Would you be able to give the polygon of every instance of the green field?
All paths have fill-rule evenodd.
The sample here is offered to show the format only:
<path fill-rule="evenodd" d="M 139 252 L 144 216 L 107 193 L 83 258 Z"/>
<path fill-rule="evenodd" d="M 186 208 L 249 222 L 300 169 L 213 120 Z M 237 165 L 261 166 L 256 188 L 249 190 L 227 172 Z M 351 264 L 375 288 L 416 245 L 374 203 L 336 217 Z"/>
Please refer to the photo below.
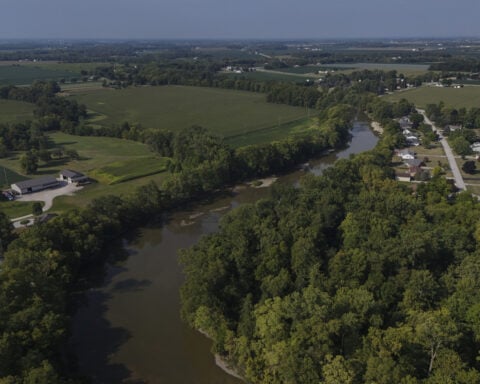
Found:
<path fill-rule="evenodd" d="M 99 63 L 68 63 L 46 62 L 0 62 L 0 85 L 5 85 L 9 84 L 18 85 L 27 85 L 36 80 L 55 80 L 77 78 L 81 76 L 81 70 L 88 70 L 100 65 Z"/>
<path fill-rule="evenodd" d="M 33 202 L 5 201 L 0 201 L 0 211 L 1 211 L 11 218 L 15 218 L 24 216 L 32 214 L 33 206 Z"/>
<path fill-rule="evenodd" d="M 143 157 L 135 158 L 127 160 L 113 162 L 106 166 L 94 170 L 90 172 L 90 176 L 100 182 L 107 184 L 116 184 L 138 178 L 155 174 L 166 171 L 167 158 L 159 158 L 152 156 L 147 158 Z"/>
<path fill-rule="evenodd" d="M 245 72 L 241 74 L 230 73 L 226 73 L 227 76 L 233 77 L 240 78 L 244 77 L 252 80 L 261 81 L 272 81 L 293 82 L 295 83 L 300 82 L 304 82 L 309 77 L 304 74 L 283 72 L 279 71 L 275 71 L 259 70 L 260 71 L 249 72 Z M 313 79 L 315 76 L 309 76 Z"/>
<path fill-rule="evenodd" d="M 445 105 L 457 108 L 465 107 L 467 108 L 480 107 L 480 86 L 467 86 L 457 89 L 449 87 L 444 88 L 440 87 L 424 86 L 419 88 L 398 92 L 385 96 L 385 99 L 391 101 L 397 101 L 404 98 L 412 102 L 417 106 L 424 109 L 427 104 L 436 103 L 443 101 Z"/>
<path fill-rule="evenodd" d="M 19 122 L 24 121 L 29 119 L 33 119 L 33 113 L 34 105 L 29 103 L 11 100 L 6 100 L 0 99 L 0 123 L 13 122 Z"/>
<path fill-rule="evenodd" d="M 71 169 L 85 173 L 97 182 L 87 186 L 75 196 L 68 196 L 55 198 L 53 210 L 56 211 L 73 207 L 83 207 L 93 198 L 109 194 L 125 194 L 134 190 L 137 186 L 142 185 L 151 180 L 160 183 L 165 176 L 166 159 L 155 156 L 146 145 L 136 142 L 113 138 L 93 137 L 83 137 L 70 135 L 58 132 L 49 135 L 51 142 L 51 148 L 60 147 L 67 149 L 76 149 L 81 159 L 73 161 L 57 160 L 45 165 L 40 165 L 34 177 L 45 175 L 56 175 L 63 169 Z M 21 174 L 19 161 L 20 153 L 16 153 L 8 158 L 0 159 L 0 182 L 5 188 L 5 172 L 7 177 L 8 185 L 15 182 L 29 178 Z M 30 209 L 22 207 L 25 203 L 18 202 L 15 206 L 12 202 L 4 202 L 0 208 L 4 210 L 10 210 L 19 216 L 18 212 Z"/>
<path fill-rule="evenodd" d="M 80 156 L 80 160 L 53 160 L 46 164 L 40 163 L 35 176 L 57 174 L 63 169 L 72 169 L 88 174 L 102 168 L 105 175 L 112 170 L 110 182 L 127 175 L 129 179 L 163 171 L 165 167 L 165 159 L 157 157 L 142 143 L 113 138 L 76 136 L 58 132 L 49 135 L 51 149 L 60 147 L 66 150 L 73 149 L 77 151 Z M 7 177 L 9 183 L 29 178 L 21 174 L 19 157 L 21 153 L 15 153 L 7 158 L 0 159 L 0 181 L 4 179 L 2 166 L 7 169 Z"/>
<path fill-rule="evenodd" d="M 73 96 L 80 102 L 86 104 L 91 114 L 90 123 L 98 125 L 120 124 L 125 121 L 132 123 L 138 123 L 147 128 L 161 128 L 175 131 L 195 125 L 199 125 L 208 129 L 213 133 L 226 138 L 234 136 L 253 134 L 257 131 L 261 131 L 304 118 L 307 114 L 306 109 L 283 105 L 267 103 L 264 94 L 220 89 L 182 86 L 165 86 L 161 87 L 145 87 L 129 88 L 121 90 L 103 90 L 80 92 Z"/>
<path fill-rule="evenodd" d="M 323 65 L 322 68 L 327 69 L 336 68 L 340 70 L 350 71 L 357 70 L 375 70 L 390 71 L 394 70 L 405 75 L 416 75 L 424 73 L 428 71 L 429 65 L 427 64 L 422 64 L 380 63 L 361 63 L 343 64 L 339 64 L 335 63 L 330 65 Z"/>

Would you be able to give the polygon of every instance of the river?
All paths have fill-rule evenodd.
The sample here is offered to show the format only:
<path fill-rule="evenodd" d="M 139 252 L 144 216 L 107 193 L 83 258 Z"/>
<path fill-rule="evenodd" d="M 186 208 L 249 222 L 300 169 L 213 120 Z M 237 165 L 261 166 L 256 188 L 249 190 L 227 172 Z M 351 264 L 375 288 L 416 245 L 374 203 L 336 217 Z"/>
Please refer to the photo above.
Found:
<path fill-rule="evenodd" d="M 252 202 L 269 195 L 269 188 L 256 188 L 246 187 L 239 189 L 235 195 L 217 199 L 212 203 L 206 203 L 189 210 L 175 213 L 164 224 L 154 228 L 141 229 L 136 239 L 125 246 L 129 256 L 123 261 L 109 266 L 103 284 L 98 288 L 93 289 L 86 295 L 85 304 L 78 311 L 74 319 L 71 345 L 78 357 L 78 368 L 80 372 L 93 378 L 93 383 L 211 384 L 238 384 L 242 382 L 226 373 L 215 365 L 214 358 L 210 351 L 211 343 L 206 337 L 185 325 L 180 318 L 179 289 L 184 279 L 178 261 L 177 250 L 195 245 L 202 235 L 214 232 L 221 217 L 232 208 L 244 203 Z M 365 122 L 355 122 L 352 132 L 352 139 L 348 148 L 310 162 L 311 172 L 319 174 L 338 159 L 373 148 L 378 140 Z M 280 177 L 279 182 L 296 183 L 305 172 L 299 171 Z"/>

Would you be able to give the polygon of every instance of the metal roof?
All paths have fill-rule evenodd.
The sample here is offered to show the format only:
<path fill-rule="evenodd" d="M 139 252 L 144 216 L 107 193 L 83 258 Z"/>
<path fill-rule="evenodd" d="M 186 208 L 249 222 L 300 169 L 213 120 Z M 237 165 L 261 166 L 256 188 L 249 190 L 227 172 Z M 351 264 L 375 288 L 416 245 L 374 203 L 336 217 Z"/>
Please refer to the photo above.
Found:
<path fill-rule="evenodd" d="M 47 176 L 39 178 L 22 181 L 13 184 L 11 185 L 15 185 L 22 190 L 25 189 L 41 186 L 42 186 L 59 183 L 55 177 L 51 176 Z"/>
<path fill-rule="evenodd" d="M 62 170 L 60 173 L 60 174 L 70 178 L 72 178 L 80 177 L 85 176 L 82 173 L 70 170 Z"/>

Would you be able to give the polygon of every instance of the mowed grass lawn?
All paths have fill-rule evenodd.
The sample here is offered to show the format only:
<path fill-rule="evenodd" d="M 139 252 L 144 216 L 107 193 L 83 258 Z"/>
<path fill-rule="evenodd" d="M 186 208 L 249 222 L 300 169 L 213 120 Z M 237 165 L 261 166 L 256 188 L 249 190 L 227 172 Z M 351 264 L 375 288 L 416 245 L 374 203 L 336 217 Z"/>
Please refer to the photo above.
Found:
<path fill-rule="evenodd" d="M 39 168 L 39 173 L 46 174 L 55 174 L 65 168 L 73 169 L 84 173 L 102 184 L 115 184 L 149 175 L 160 173 L 166 170 L 166 159 L 155 155 L 146 145 L 138 142 L 114 138 L 74 136 L 58 132 L 49 135 L 53 148 L 61 147 L 67 150 L 72 148 L 78 152 L 80 159 L 66 162 L 61 160 L 57 162 L 54 161 Z"/>
<path fill-rule="evenodd" d="M 52 161 L 47 164 L 41 162 L 36 174 L 27 176 L 21 173 L 19 157 L 20 159 L 21 153 L 14 153 L 8 158 L 0 159 L 0 183 L 5 186 L 5 178 L 4 174 L 6 170 L 8 184 L 28 178 L 33 178 L 48 175 L 57 175 L 63 169 L 70 169 L 82 172 L 98 182 L 86 186 L 74 196 L 57 197 L 54 201 L 53 211 L 57 211 L 84 206 L 95 197 L 111 194 L 121 195 L 131 192 L 138 186 L 154 181 L 160 184 L 165 176 L 167 159 L 159 157 L 150 151 L 146 145 L 136 142 L 114 138 L 74 136 L 58 132 L 49 135 L 51 142 L 51 149 L 58 147 L 77 150 L 80 160 L 60 160 Z M 10 202 L 4 202 L 0 208 L 18 213 L 20 208 L 15 206 Z"/>
<path fill-rule="evenodd" d="M 29 103 L 18 101 L 10 100 L 6 100 L 0 99 L 0 123 L 15 122 L 20 122 L 33 119 L 33 115 L 34 105 Z"/>
<path fill-rule="evenodd" d="M 294 121 L 306 116 L 306 109 L 282 105 L 267 103 L 265 95 L 248 92 L 211 88 L 180 86 L 163 86 L 159 87 L 133 87 L 121 90 L 101 90 L 79 93 L 72 97 L 85 104 L 92 113 L 90 123 L 100 125 L 120 124 L 125 121 L 141 124 L 144 128 L 158 128 L 176 131 L 195 125 L 199 125 L 208 129 L 213 133 L 226 138 L 234 136 L 244 135 Z"/>
<path fill-rule="evenodd" d="M 385 96 L 385 99 L 394 102 L 404 98 L 421 108 L 425 108 L 426 104 L 436 104 L 442 101 L 448 106 L 456 108 L 466 107 L 464 108 L 480 107 L 480 86 L 466 86 L 462 88 L 422 86 L 422 87 L 409 90 L 396 92 L 393 94 Z"/>
<path fill-rule="evenodd" d="M 166 167 L 166 159 L 155 155 L 145 144 L 137 142 L 113 138 L 76 136 L 57 132 L 49 134 L 50 144 L 50 149 L 59 148 L 76 150 L 79 155 L 79 160 L 55 159 L 45 164 L 40 162 L 37 172 L 33 175 L 23 175 L 20 166 L 20 158 L 23 153 L 12 153 L 9 157 L 0 159 L 0 181 L 4 181 L 3 168 L 6 167 L 8 182 L 10 183 L 24 179 L 57 174 L 63 169 L 71 169 L 82 172 L 88 175 L 96 173 L 103 174 L 103 182 L 108 184 L 164 171 Z"/>

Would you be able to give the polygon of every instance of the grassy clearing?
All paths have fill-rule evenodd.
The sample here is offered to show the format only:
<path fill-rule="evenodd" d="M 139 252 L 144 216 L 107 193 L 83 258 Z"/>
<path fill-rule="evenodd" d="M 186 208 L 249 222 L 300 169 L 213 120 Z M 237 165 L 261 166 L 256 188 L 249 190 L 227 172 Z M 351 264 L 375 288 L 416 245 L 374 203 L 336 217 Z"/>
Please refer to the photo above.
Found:
<path fill-rule="evenodd" d="M 162 87 L 145 87 L 129 88 L 122 90 L 103 90 L 81 93 L 74 97 L 80 102 L 85 104 L 92 113 L 92 122 L 101 125 L 117 124 L 127 121 L 140 124 L 145 127 L 169 129 L 175 131 L 195 125 L 200 125 L 207 128 L 212 132 L 226 138 L 272 127 L 299 119 L 306 116 L 306 109 L 282 105 L 273 104 L 265 102 L 265 95 L 247 92 L 208 88 L 179 86 L 166 86 Z"/>
<path fill-rule="evenodd" d="M 158 158 L 154 157 L 146 158 L 140 158 L 115 162 L 103 167 L 90 172 L 90 177 L 91 177 L 105 184 L 115 184 L 166 171 L 167 158 Z"/>
<path fill-rule="evenodd" d="M 10 100 L 6 100 L 0 99 L 0 123 L 15 122 L 20 122 L 28 120 L 33 119 L 33 115 L 34 105 L 29 103 L 18 101 Z"/>
<path fill-rule="evenodd" d="M 61 84 L 61 89 L 63 93 L 67 96 L 70 94 L 79 93 L 87 91 L 92 91 L 104 89 L 102 85 L 102 82 L 94 81 L 87 81 L 89 82 L 67 83 Z"/>
<path fill-rule="evenodd" d="M 148 161 L 153 158 L 152 153 L 147 146 L 141 143 L 114 138 L 76 136 L 58 132 L 49 135 L 52 148 L 59 147 L 76 150 L 80 156 L 80 160 L 76 160 L 58 164 L 53 163 L 49 166 L 42 167 L 42 171 L 57 172 L 64 168 L 72 168 L 79 171 L 88 173 L 93 170 L 101 168 L 117 162 L 124 162 L 126 165 L 128 161 L 145 160 L 144 165 L 147 169 Z M 141 164 L 140 161 L 135 164 Z"/>
<path fill-rule="evenodd" d="M 10 157 L 5 159 L 0 159 L 0 187 L 9 187 L 13 183 L 14 183 L 28 179 L 29 178 L 19 173 L 19 157 L 14 154 Z"/>
<path fill-rule="evenodd" d="M 405 75 L 417 75 L 422 74 L 428 71 L 429 65 L 423 64 L 405 64 L 397 63 L 399 64 L 391 63 L 354 63 L 350 64 L 334 64 L 321 66 L 324 68 L 335 68 L 341 70 L 349 71 L 368 70 L 375 70 L 390 71 L 394 70 Z"/>
<path fill-rule="evenodd" d="M 135 191 L 136 188 L 140 186 L 145 185 L 152 181 L 158 185 L 162 184 L 168 172 L 163 172 L 157 174 L 139 178 L 116 184 L 112 184 L 108 185 L 99 183 L 95 183 L 90 185 L 85 186 L 82 190 L 76 193 L 75 196 L 60 196 L 55 199 L 53 203 L 52 212 L 59 212 L 66 211 L 73 208 L 80 208 L 84 207 L 94 199 L 104 196 L 111 195 L 125 196 Z"/>
<path fill-rule="evenodd" d="M 270 127 L 266 129 L 230 137 L 225 139 L 226 143 L 235 148 L 249 145 L 269 143 L 273 141 L 276 141 L 284 139 L 293 134 L 303 132 L 311 128 L 317 124 L 314 118 L 303 118 L 295 121 Z"/>
<path fill-rule="evenodd" d="M 448 106 L 456 108 L 466 107 L 467 108 L 478 107 L 480 104 L 480 86 L 467 86 L 457 89 L 449 87 L 445 88 L 428 86 L 424 86 L 419 88 L 404 91 L 396 92 L 393 94 L 385 96 L 385 99 L 394 102 L 404 98 L 414 103 L 417 107 L 424 108 L 428 104 L 434 103 L 436 104 L 442 101 Z"/>
<path fill-rule="evenodd" d="M 4 212 L 8 217 L 13 218 L 20 217 L 32 214 L 32 207 L 34 202 L 7 201 L 0 201 L 0 211 Z"/>
<path fill-rule="evenodd" d="M 303 82 L 310 77 L 304 74 L 288 73 L 287 72 L 262 70 L 260 71 L 250 72 L 246 72 L 241 74 L 229 73 L 225 74 L 228 76 L 241 78 L 242 77 L 254 80 L 261 81 L 271 81 L 292 82 L 296 83 L 299 82 Z M 311 76 L 312 79 L 315 76 Z"/>

